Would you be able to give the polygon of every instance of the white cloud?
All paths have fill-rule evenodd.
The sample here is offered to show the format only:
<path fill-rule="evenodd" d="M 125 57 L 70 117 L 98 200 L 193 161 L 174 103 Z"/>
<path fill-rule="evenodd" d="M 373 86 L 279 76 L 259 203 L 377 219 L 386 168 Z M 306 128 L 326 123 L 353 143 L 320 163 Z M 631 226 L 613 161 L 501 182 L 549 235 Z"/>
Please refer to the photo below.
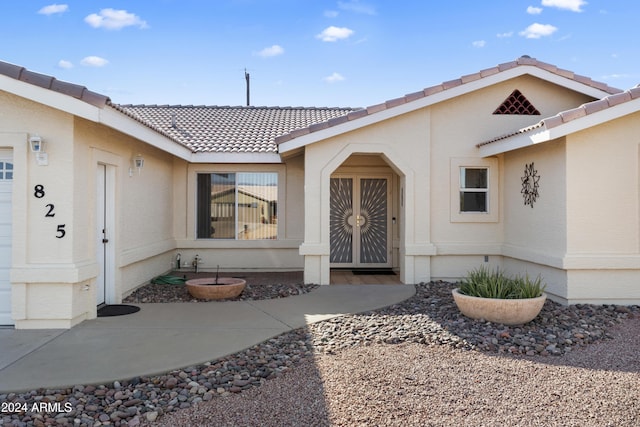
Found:
<path fill-rule="evenodd" d="M 537 15 L 542 13 L 543 9 L 538 7 L 530 6 L 527 9 L 527 13 L 533 15 Z"/>
<path fill-rule="evenodd" d="M 102 67 L 108 64 L 110 62 L 109 61 L 103 58 L 96 56 L 88 56 L 84 58 L 83 58 L 80 63 L 84 66 L 93 67 Z"/>
<path fill-rule="evenodd" d="M 39 10 L 38 14 L 48 15 L 64 13 L 68 10 L 68 5 L 66 4 L 54 4 L 43 7 Z"/>
<path fill-rule="evenodd" d="M 322 80 L 328 83 L 334 83 L 342 81 L 346 80 L 345 79 L 345 77 L 340 74 L 336 72 L 335 72 L 331 74 L 331 75 L 324 78 Z"/>
<path fill-rule="evenodd" d="M 510 32 L 500 33 L 496 35 L 499 38 L 508 38 L 513 36 L 513 31 Z"/>
<path fill-rule="evenodd" d="M 94 13 L 89 15 L 84 19 L 86 23 L 95 28 L 104 28 L 110 30 L 118 30 L 125 27 L 132 26 L 136 26 L 142 29 L 148 28 L 147 23 L 135 14 L 130 13 L 125 10 L 116 10 L 109 8 L 100 10 L 99 14 Z"/>
<path fill-rule="evenodd" d="M 584 0 L 542 0 L 542 5 L 548 7 L 555 7 L 561 9 L 569 10 L 575 12 L 582 12 L 581 7 L 588 3 Z"/>
<path fill-rule="evenodd" d="M 355 32 L 348 28 L 344 27 L 340 27 L 330 26 L 315 37 L 326 42 L 334 42 L 338 40 L 345 39 L 351 36 Z"/>
<path fill-rule="evenodd" d="M 338 7 L 343 10 L 364 14 L 371 15 L 376 15 L 376 10 L 374 6 L 364 3 L 362 3 L 358 0 L 353 0 L 346 2 L 338 1 Z"/>
<path fill-rule="evenodd" d="M 486 41 L 484 40 L 479 40 L 477 41 L 473 41 L 472 43 L 473 47 L 480 48 L 484 47 L 486 45 Z"/>
<path fill-rule="evenodd" d="M 520 35 L 530 39 L 538 39 L 542 37 L 549 36 L 558 30 L 558 28 L 552 25 L 548 24 L 544 24 L 534 23 L 528 27 L 523 31 L 519 33 Z"/>
<path fill-rule="evenodd" d="M 65 69 L 69 69 L 73 68 L 73 64 L 69 61 L 65 60 L 60 60 L 58 63 L 58 67 L 61 68 Z"/>
<path fill-rule="evenodd" d="M 284 54 L 284 50 L 281 46 L 277 45 L 272 45 L 274 46 L 267 47 L 256 53 L 259 56 L 265 58 L 272 57 Z"/>

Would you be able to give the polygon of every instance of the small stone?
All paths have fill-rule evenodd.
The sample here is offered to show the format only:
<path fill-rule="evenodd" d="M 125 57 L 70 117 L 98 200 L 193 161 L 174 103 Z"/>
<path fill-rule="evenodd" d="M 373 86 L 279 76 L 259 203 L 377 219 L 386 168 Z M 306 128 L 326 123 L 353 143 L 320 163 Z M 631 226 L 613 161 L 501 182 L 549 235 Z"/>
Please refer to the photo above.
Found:
<path fill-rule="evenodd" d="M 167 389 L 171 389 L 175 388 L 178 382 L 178 380 L 174 377 L 170 377 L 165 383 L 165 386 Z"/>
<path fill-rule="evenodd" d="M 159 415 L 157 411 L 146 412 L 145 416 L 148 422 L 155 422 Z"/>

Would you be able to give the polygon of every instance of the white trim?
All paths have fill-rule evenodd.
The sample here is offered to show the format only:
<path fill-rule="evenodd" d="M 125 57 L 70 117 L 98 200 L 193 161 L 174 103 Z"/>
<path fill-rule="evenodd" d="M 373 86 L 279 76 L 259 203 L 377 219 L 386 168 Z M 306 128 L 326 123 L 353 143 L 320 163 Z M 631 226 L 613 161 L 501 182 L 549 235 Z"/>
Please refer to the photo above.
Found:
<path fill-rule="evenodd" d="M 187 159 L 190 163 L 197 164 L 219 163 L 230 164 L 279 164 L 283 163 L 279 153 L 253 153 L 255 152 L 243 153 L 236 152 L 228 153 L 208 153 L 198 152 L 196 153 L 191 153 Z"/>
<path fill-rule="evenodd" d="M 98 266 L 94 260 L 85 260 L 76 263 L 54 264 L 33 264 L 16 266 L 14 262 L 14 267 L 11 272 L 11 279 L 12 283 L 69 283 L 74 284 L 94 279 L 98 273 Z"/>
<path fill-rule="evenodd" d="M 530 75 L 555 84 L 592 97 L 598 99 L 611 95 L 610 93 L 558 75 L 535 66 L 521 65 L 510 69 L 444 90 L 440 92 L 375 113 L 344 123 L 298 137 L 280 144 L 279 153 L 285 153 L 316 142 L 326 139 L 401 115 L 439 103 L 444 101 L 512 79 L 525 75 Z"/>
<path fill-rule="evenodd" d="M 537 144 L 551 141 L 622 117 L 640 111 L 640 98 L 638 98 L 612 107 L 577 118 L 555 127 L 548 129 L 544 126 L 541 128 L 507 137 L 501 140 L 495 141 L 479 147 L 479 152 L 482 157 L 486 157 L 495 155 Z"/>

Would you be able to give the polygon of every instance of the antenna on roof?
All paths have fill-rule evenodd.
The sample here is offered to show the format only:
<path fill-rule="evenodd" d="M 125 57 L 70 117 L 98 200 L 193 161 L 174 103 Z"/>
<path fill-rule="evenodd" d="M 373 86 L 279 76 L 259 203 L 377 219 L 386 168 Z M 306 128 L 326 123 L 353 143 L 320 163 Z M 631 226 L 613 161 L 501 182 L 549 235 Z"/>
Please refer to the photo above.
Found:
<path fill-rule="evenodd" d="M 250 106 L 250 76 L 245 67 L 245 71 L 246 89 L 246 105 L 249 106 Z"/>

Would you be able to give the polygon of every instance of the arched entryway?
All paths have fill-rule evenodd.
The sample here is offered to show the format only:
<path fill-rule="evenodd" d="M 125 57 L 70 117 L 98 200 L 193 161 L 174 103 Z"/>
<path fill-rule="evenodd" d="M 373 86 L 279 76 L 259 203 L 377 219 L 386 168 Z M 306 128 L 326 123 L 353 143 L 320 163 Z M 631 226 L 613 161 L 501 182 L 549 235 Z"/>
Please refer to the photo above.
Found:
<path fill-rule="evenodd" d="M 416 236 L 428 238 L 429 227 L 428 218 L 421 217 L 421 223 L 416 225 L 416 208 L 428 213 L 428 191 L 416 206 L 415 172 L 410 166 L 410 162 L 397 153 L 392 144 L 349 143 L 336 145 L 314 144 L 305 148 L 305 240 L 300 249 L 300 254 L 304 256 L 305 283 L 331 284 L 331 270 L 336 268 L 336 238 L 331 238 L 332 216 L 331 186 L 339 183 L 334 179 L 347 178 L 351 180 L 354 192 L 359 193 L 363 186 L 378 187 L 385 186 L 380 179 L 386 180 L 389 208 L 383 222 L 387 222 L 391 235 L 387 234 L 387 242 L 383 246 L 391 256 L 388 260 L 374 259 L 373 263 L 394 269 L 402 283 L 414 283 L 430 278 L 430 266 L 429 257 L 434 254 L 431 244 L 416 243 Z M 371 260 L 356 252 L 348 268 L 365 265 Z M 342 220 L 358 225 L 358 205 L 353 205 L 354 212 Z M 352 243 L 346 250 L 361 251 L 362 243 Z M 362 194 L 356 194 L 356 204 L 362 198 Z M 363 184 L 366 179 L 374 179 Z"/>
<path fill-rule="evenodd" d="M 398 241 L 399 191 L 398 176 L 380 155 L 353 154 L 342 163 L 330 177 L 330 209 L 329 228 L 331 283 L 366 284 L 380 284 L 399 283 L 397 246 L 392 243 Z"/>

